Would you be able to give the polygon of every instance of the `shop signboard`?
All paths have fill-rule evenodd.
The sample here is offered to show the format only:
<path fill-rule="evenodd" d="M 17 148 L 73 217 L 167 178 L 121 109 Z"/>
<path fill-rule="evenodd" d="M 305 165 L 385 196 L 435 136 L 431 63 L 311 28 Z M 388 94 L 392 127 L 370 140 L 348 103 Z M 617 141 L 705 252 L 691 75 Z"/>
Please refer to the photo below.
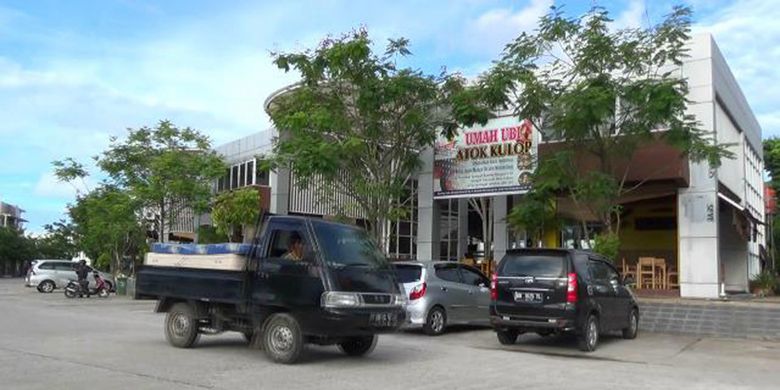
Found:
<path fill-rule="evenodd" d="M 460 129 L 452 139 L 447 139 L 441 136 L 436 141 L 434 150 L 433 195 L 435 199 L 520 194 L 527 192 L 532 186 L 531 180 L 536 164 L 538 153 L 539 133 L 529 120 L 520 120 L 516 117 L 506 116 L 493 119 L 483 125 Z"/>

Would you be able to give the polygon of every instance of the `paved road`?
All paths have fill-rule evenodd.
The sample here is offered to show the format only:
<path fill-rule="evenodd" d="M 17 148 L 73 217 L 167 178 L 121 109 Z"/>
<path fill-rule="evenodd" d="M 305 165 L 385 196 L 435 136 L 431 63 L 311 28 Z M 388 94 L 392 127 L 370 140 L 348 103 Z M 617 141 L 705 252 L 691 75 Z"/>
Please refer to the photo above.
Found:
<path fill-rule="evenodd" d="M 561 338 L 523 337 L 517 346 L 501 347 L 491 331 L 482 329 L 460 329 L 435 339 L 415 332 L 381 337 L 375 352 L 367 358 L 347 358 L 334 347 L 310 347 L 304 362 L 295 366 L 272 365 L 259 351 L 249 349 L 238 334 L 203 337 L 196 349 L 184 350 L 168 346 L 162 332 L 163 316 L 151 313 L 153 303 L 128 300 L 123 298 L 68 300 L 59 292 L 47 295 L 22 287 L 19 280 L 0 279 L 0 389 L 89 389 L 99 386 L 112 389 L 373 389 L 500 389 L 504 388 L 579 389 L 719 389 L 776 388 L 780 382 L 780 343 L 739 340 L 707 339 L 644 333 L 635 341 L 624 341 L 616 337 L 605 339 L 599 351 L 587 355 L 577 351 L 573 341 Z"/>

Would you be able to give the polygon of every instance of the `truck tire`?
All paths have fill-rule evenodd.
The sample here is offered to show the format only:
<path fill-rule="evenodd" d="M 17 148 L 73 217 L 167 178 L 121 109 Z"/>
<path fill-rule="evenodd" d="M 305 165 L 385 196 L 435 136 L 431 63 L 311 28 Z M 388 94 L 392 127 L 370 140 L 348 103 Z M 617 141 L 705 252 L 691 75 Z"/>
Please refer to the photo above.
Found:
<path fill-rule="evenodd" d="M 189 348 L 193 346 L 199 337 L 198 326 L 198 322 L 194 310 L 190 304 L 180 302 L 173 305 L 169 310 L 166 317 L 165 326 L 165 332 L 166 338 L 171 345 L 180 348 Z"/>
<path fill-rule="evenodd" d="M 338 344 L 339 349 L 348 356 L 362 356 L 371 353 L 374 349 L 376 345 L 378 337 L 375 334 L 370 336 L 352 337 L 343 342 Z"/>
<path fill-rule="evenodd" d="M 278 313 L 271 316 L 267 321 L 262 334 L 262 348 L 268 357 L 275 362 L 285 364 L 294 364 L 300 357 L 304 348 L 304 339 L 299 325 L 294 317 L 286 313 Z"/>
<path fill-rule="evenodd" d="M 503 345 L 513 345 L 516 343 L 518 336 L 520 332 L 516 329 L 496 329 L 496 333 L 498 341 Z"/>

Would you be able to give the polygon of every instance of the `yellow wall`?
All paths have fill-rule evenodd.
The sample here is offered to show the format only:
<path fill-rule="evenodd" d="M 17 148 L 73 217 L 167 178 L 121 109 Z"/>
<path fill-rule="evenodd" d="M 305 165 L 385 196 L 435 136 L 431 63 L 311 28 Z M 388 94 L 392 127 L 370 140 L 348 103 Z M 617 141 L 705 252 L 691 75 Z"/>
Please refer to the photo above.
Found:
<path fill-rule="evenodd" d="M 674 209 L 674 203 L 660 204 L 629 206 L 630 213 L 626 219 L 622 221 L 620 230 L 621 250 L 627 251 L 648 250 L 652 250 L 677 251 L 677 230 L 648 230 L 636 231 L 634 222 L 636 218 L 651 217 L 667 217 L 676 218 L 674 211 L 670 212 L 658 212 L 653 210 L 661 207 Z"/>

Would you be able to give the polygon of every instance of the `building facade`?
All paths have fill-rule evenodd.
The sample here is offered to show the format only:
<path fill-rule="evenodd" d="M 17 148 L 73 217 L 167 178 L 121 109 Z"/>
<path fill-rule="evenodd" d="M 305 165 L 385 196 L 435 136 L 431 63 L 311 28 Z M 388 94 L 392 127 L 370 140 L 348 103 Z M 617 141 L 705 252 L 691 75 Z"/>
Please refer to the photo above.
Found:
<path fill-rule="evenodd" d="M 640 281 L 640 288 L 659 289 L 686 297 L 716 298 L 726 293 L 748 292 L 748 279 L 760 271 L 762 246 L 765 241 L 764 194 L 761 129 L 724 58 L 709 34 L 692 37 L 689 56 L 677 71 L 688 80 L 690 92 L 688 113 L 696 116 L 703 129 L 713 132 L 718 143 L 730 144 L 735 157 L 724 160 L 719 167 L 710 167 L 707 163 L 690 161 L 673 148 L 660 142 L 648 144 L 631 159 L 628 182 L 642 182 L 640 189 L 620 201 L 627 213 L 620 233 L 622 245 L 618 267 L 640 277 L 644 260 L 661 259 L 662 272 L 654 268 L 652 272 L 664 280 L 651 285 Z M 531 244 L 523 232 L 513 231 L 507 227 L 506 216 L 512 206 L 523 201 L 522 195 L 490 196 L 488 205 L 492 213 L 493 248 L 485 248 L 480 215 L 468 198 L 434 199 L 434 149 L 421 151 L 422 169 L 409 183 L 408 199 L 404 200 L 409 208 L 408 219 L 391 222 L 391 236 L 386 251 L 394 259 L 443 260 L 478 259 L 486 253 L 499 260 L 509 248 L 523 247 Z M 269 129 L 234 141 L 216 148 L 230 166 L 225 176 L 215 184 L 216 192 L 253 185 L 263 192 L 263 208 L 273 213 L 330 217 L 347 199 L 331 198 L 325 202 L 318 192 L 329 190 L 315 180 L 309 188 L 300 188 L 294 175 L 283 169 L 265 174 L 258 171 L 258 159 L 272 152 L 273 139 L 279 135 L 276 129 Z M 576 241 L 575 226 L 566 226 L 546 233 L 542 245 L 553 247 L 581 247 L 589 244 Z M 582 213 L 568 199 L 557 199 L 557 210 L 560 215 L 574 219 Z M 537 150 L 541 157 L 567 146 L 564 142 L 543 139 Z M 266 110 L 275 98 L 287 92 L 288 88 L 271 95 L 265 103 Z M 358 210 L 346 213 L 359 224 L 362 217 Z M 585 160 L 582 169 L 587 169 L 589 162 Z"/>
<path fill-rule="evenodd" d="M 6 203 L 0 201 L 0 227 L 14 228 L 20 230 L 23 228 L 23 223 L 27 221 L 22 218 L 24 210 L 17 206 Z"/>

